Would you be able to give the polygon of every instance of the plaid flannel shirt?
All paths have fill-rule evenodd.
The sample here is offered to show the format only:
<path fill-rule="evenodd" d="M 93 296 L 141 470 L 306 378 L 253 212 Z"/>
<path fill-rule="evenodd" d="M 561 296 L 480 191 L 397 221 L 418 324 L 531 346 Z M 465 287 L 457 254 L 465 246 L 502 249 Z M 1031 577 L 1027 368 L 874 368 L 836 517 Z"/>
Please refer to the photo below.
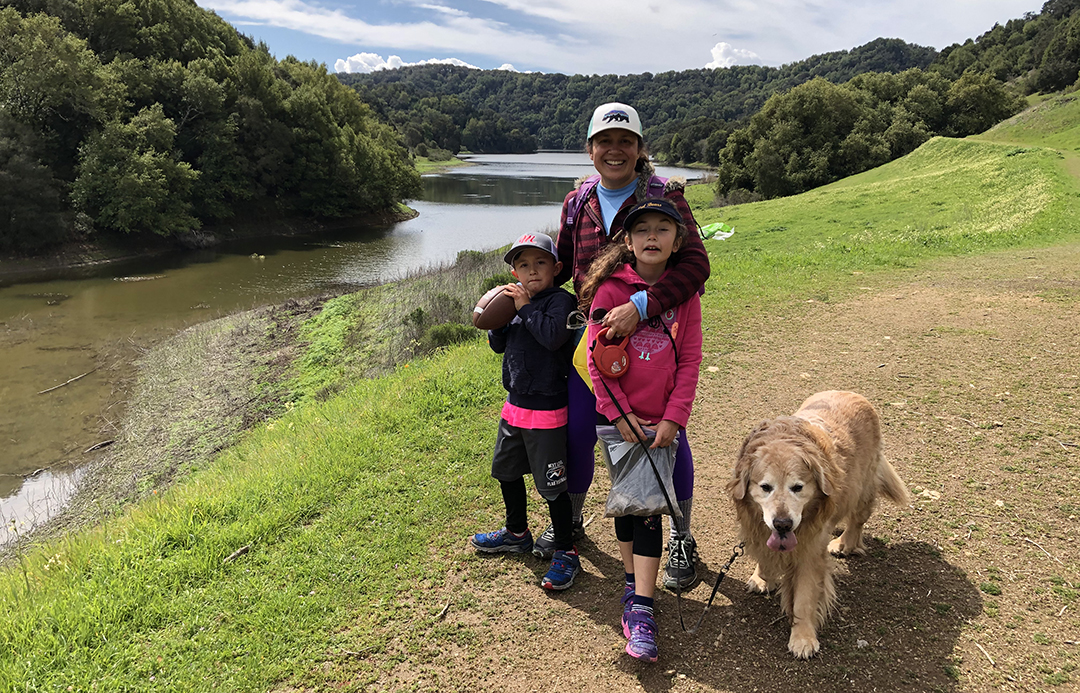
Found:
<path fill-rule="evenodd" d="M 580 289 L 591 263 L 607 243 L 621 239 L 624 221 L 630 208 L 640 201 L 635 194 L 630 196 L 623 204 L 612 222 L 610 236 L 605 234 L 598 197 L 594 187 L 577 217 L 573 229 L 566 229 L 566 218 L 569 206 L 577 194 L 577 187 L 564 198 L 556 246 L 563 269 L 555 280 L 555 286 L 560 285 L 572 277 L 575 293 L 580 294 Z M 707 253 L 700 237 L 697 224 L 680 187 L 665 188 L 664 196 L 674 203 L 689 231 L 689 239 L 673 257 L 677 271 L 670 272 L 656 284 L 647 289 L 648 303 L 647 316 L 654 317 L 685 302 L 703 286 L 711 271 Z M 651 168 L 641 176 L 652 176 Z"/>

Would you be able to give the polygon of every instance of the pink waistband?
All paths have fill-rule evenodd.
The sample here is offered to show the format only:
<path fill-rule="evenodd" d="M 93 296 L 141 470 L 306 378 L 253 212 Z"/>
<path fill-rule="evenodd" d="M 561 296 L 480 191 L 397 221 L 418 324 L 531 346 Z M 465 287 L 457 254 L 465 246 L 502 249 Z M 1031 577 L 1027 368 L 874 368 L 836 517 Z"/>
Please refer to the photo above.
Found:
<path fill-rule="evenodd" d="M 552 429 L 566 426 L 568 421 L 568 407 L 564 407 L 554 410 L 537 410 L 527 409 L 505 402 L 501 414 L 502 418 L 509 424 L 520 428 L 533 429 Z"/>

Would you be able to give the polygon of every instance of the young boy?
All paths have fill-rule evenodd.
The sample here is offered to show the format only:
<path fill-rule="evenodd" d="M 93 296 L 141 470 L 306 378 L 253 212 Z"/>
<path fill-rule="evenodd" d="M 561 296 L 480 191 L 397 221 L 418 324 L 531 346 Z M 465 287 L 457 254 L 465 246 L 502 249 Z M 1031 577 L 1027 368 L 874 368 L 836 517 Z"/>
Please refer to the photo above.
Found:
<path fill-rule="evenodd" d="M 503 353 L 502 379 L 508 394 L 502 412 L 492 464 L 492 476 L 499 480 L 506 509 L 506 525 L 500 530 L 474 535 L 470 541 L 478 551 L 488 553 L 508 552 L 527 553 L 534 547 L 527 520 L 525 475 L 532 474 L 538 491 L 548 504 L 556 541 L 550 568 L 540 581 L 545 590 L 569 589 L 580 569 L 580 561 L 572 539 L 572 507 L 567 488 L 566 464 L 567 382 L 574 345 L 565 321 L 576 306 L 576 299 L 566 290 L 552 286 L 556 275 L 563 269 L 557 259 L 554 241 L 545 234 L 522 234 L 504 257 L 520 284 L 506 285 L 505 290 L 514 300 L 518 315 L 507 326 L 489 332 L 489 344 L 496 353 Z"/>

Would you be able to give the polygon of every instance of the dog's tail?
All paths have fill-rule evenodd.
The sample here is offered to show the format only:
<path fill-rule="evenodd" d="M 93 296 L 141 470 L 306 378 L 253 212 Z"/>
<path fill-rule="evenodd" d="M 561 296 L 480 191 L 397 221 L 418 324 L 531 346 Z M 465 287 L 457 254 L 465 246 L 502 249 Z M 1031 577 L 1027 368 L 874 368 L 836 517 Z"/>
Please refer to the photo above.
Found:
<path fill-rule="evenodd" d="M 879 459 L 878 470 L 878 483 L 880 493 L 899 506 L 904 507 L 910 503 L 910 496 L 905 484 L 900 478 L 893 466 L 881 455 Z"/>

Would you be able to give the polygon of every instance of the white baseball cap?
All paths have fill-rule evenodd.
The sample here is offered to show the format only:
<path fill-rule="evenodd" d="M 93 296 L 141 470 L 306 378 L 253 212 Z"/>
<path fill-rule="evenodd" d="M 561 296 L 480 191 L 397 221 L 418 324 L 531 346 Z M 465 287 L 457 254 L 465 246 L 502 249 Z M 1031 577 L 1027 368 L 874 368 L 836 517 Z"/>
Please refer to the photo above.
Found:
<path fill-rule="evenodd" d="M 587 133 L 587 139 L 591 139 L 595 135 L 604 130 L 618 128 L 628 130 L 634 133 L 639 137 L 643 137 L 640 119 L 636 110 L 632 107 L 623 103 L 611 102 L 599 106 L 594 110 Z"/>

